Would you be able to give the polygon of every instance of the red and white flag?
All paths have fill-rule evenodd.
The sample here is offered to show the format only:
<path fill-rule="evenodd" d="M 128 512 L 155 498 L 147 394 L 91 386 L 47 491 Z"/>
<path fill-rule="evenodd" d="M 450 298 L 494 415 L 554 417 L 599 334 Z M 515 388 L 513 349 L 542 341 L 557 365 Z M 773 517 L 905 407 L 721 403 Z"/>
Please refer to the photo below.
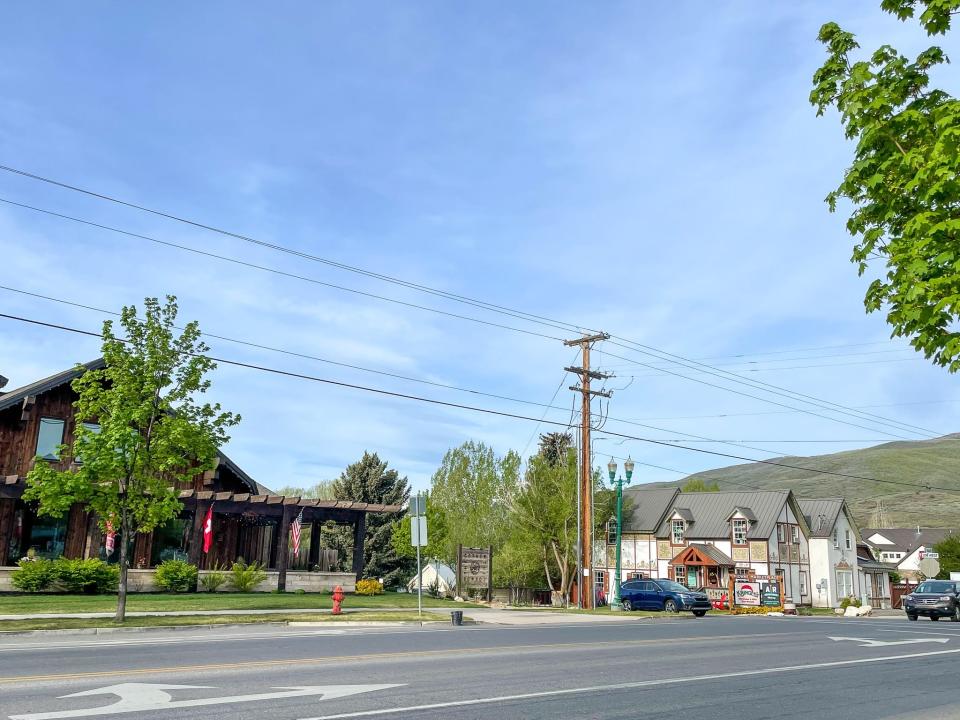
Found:
<path fill-rule="evenodd" d="M 111 521 L 106 521 L 105 551 L 108 558 L 114 552 L 115 546 L 115 539 L 116 535 Z"/>
<path fill-rule="evenodd" d="M 301 539 L 301 533 L 303 517 L 303 508 L 291 524 L 291 529 L 293 540 L 293 545 L 294 555 L 299 554 Z"/>
<path fill-rule="evenodd" d="M 213 533 L 212 529 L 213 521 L 213 517 L 212 513 L 213 509 L 213 505 L 211 503 L 206 515 L 203 527 L 203 553 L 209 553 L 213 540 Z"/>

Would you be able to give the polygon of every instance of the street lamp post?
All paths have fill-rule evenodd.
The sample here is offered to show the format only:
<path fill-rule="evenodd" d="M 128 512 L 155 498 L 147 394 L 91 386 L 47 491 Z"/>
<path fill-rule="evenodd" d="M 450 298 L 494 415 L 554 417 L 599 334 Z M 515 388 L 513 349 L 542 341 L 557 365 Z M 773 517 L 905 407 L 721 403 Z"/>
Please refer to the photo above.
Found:
<path fill-rule="evenodd" d="M 621 562 L 622 514 L 622 490 L 624 482 L 624 478 L 615 479 L 617 470 L 617 463 L 611 458 L 608 464 L 608 471 L 611 484 L 616 486 L 617 494 L 616 539 L 616 555 L 615 572 L 613 581 L 612 598 L 610 605 L 611 609 L 620 609 Z M 627 485 L 631 482 L 634 466 L 633 460 L 629 456 L 624 465 Z"/>

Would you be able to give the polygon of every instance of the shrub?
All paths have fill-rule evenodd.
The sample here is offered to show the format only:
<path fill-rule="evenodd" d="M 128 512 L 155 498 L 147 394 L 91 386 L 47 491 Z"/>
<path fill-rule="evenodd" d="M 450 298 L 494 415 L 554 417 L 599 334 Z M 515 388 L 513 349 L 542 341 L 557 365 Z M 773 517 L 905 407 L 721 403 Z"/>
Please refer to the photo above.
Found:
<path fill-rule="evenodd" d="M 209 592 L 215 592 L 228 581 L 228 574 L 226 569 L 219 565 L 215 565 L 212 569 L 201 576 L 199 582 L 202 587 Z"/>
<path fill-rule="evenodd" d="M 196 566 L 181 560 L 169 560 L 161 563 L 156 567 L 155 578 L 157 584 L 160 589 L 169 592 L 191 592 L 195 590 L 197 585 L 198 570 Z"/>
<path fill-rule="evenodd" d="M 377 579 L 362 579 L 356 582 L 355 591 L 357 595 L 376 595 L 381 594 L 385 591 Z"/>
<path fill-rule="evenodd" d="M 840 604 L 840 608 L 845 611 L 849 606 L 857 607 L 861 607 L 861 601 L 859 598 L 851 597 L 846 597 L 841 600 Z"/>
<path fill-rule="evenodd" d="M 70 559 L 60 558 L 52 562 L 55 588 L 71 593 L 108 593 L 116 590 L 119 580 L 119 567 L 94 558 L 88 559 Z"/>
<path fill-rule="evenodd" d="M 758 607 L 752 606 L 736 606 L 730 610 L 730 615 L 742 615 L 765 614 L 772 612 L 783 612 L 783 607 L 768 607 L 762 606 Z"/>
<path fill-rule="evenodd" d="M 16 589 L 26 592 L 37 592 L 48 589 L 55 580 L 53 564 L 50 560 L 22 558 L 18 564 L 20 568 L 12 573 L 11 582 Z"/>
<path fill-rule="evenodd" d="M 267 574 L 261 564 L 257 563 L 248 564 L 241 559 L 238 559 L 231 568 L 231 575 L 230 582 L 232 587 L 239 592 L 250 592 L 258 585 L 267 578 Z"/>

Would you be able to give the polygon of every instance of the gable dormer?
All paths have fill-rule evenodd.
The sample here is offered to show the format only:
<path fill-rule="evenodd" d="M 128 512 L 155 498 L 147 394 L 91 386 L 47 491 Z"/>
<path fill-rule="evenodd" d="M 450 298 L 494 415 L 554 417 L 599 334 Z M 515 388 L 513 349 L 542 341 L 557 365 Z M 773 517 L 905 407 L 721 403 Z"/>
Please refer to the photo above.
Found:
<path fill-rule="evenodd" d="M 730 526 L 730 536 L 732 545 L 737 546 L 746 546 L 748 543 L 748 536 L 752 525 L 756 523 L 757 519 L 752 510 L 748 507 L 736 507 L 732 513 L 728 516 L 727 521 Z"/>
<path fill-rule="evenodd" d="M 686 530 L 694 521 L 692 513 L 689 509 L 675 507 L 672 511 L 669 517 L 669 523 L 670 541 L 672 545 L 685 545 Z"/>

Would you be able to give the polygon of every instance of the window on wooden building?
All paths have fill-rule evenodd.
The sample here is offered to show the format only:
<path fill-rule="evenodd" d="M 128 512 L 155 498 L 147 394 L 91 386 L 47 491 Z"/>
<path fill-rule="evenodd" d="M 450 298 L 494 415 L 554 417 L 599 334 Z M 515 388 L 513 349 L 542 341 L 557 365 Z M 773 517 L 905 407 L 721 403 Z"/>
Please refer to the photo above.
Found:
<path fill-rule="evenodd" d="M 676 545 L 682 545 L 684 542 L 684 538 L 685 524 L 683 519 L 674 519 L 672 522 L 672 543 Z"/>
<path fill-rule="evenodd" d="M 747 545 L 748 520 L 741 518 L 734 518 L 732 522 L 733 536 L 733 545 Z"/>
<path fill-rule="evenodd" d="M 65 421 L 62 419 L 41 417 L 40 422 L 36 450 L 36 455 L 45 460 L 52 461 L 59 460 L 59 446 L 63 444 Z"/>

